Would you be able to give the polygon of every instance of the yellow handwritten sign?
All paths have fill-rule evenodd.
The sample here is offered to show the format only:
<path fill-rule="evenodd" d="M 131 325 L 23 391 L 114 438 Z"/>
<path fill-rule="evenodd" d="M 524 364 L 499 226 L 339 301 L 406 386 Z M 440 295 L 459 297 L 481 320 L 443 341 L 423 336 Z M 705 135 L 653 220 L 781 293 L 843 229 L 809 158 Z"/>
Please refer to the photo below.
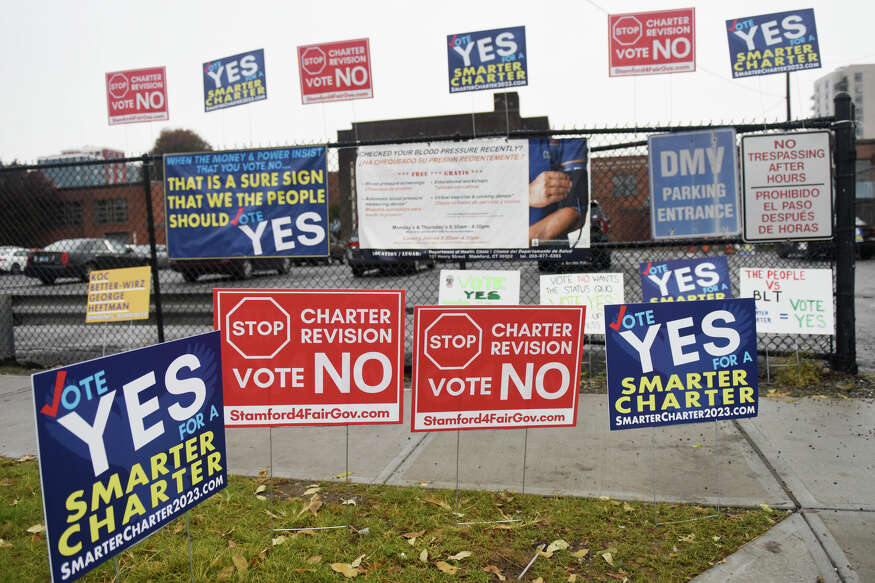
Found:
<path fill-rule="evenodd" d="M 86 323 L 148 319 L 149 313 L 150 267 L 139 267 L 91 271 L 88 289 L 86 317 Z"/>

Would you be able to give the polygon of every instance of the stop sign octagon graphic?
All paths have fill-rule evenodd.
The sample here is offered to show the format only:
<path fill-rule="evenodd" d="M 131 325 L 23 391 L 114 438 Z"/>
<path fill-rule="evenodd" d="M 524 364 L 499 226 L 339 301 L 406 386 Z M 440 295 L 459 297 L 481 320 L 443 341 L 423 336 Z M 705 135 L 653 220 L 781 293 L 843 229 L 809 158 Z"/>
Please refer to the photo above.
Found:
<path fill-rule="evenodd" d="M 226 342 L 245 359 L 273 358 L 284 347 L 289 343 L 291 322 L 289 314 L 271 297 L 245 297 L 229 310 L 225 318 Z"/>
<path fill-rule="evenodd" d="M 463 369 L 471 363 L 482 352 L 482 329 L 467 313 L 447 313 L 439 315 L 436 320 L 425 329 L 425 342 L 424 355 L 441 370 L 452 370 Z"/>

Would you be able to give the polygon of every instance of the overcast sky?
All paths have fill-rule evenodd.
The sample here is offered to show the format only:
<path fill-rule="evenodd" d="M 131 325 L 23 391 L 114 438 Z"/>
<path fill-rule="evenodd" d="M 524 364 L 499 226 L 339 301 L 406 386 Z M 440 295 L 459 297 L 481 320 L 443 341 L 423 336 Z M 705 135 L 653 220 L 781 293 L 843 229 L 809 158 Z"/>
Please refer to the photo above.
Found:
<path fill-rule="evenodd" d="M 579 128 L 656 123 L 772 121 L 785 119 L 783 74 L 732 80 L 724 20 L 803 8 L 814 8 L 823 68 L 791 75 L 793 117 L 809 117 L 814 80 L 842 65 L 875 62 L 871 29 L 875 16 L 875 3 L 867 0 L 719 2 L 612 0 L 561 2 L 482 2 L 446 0 L 429 4 L 389 0 L 308 2 L 149 1 L 143 2 L 85 0 L 5 3 L 0 30 L 5 85 L 0 93 L 0 162 L 35 161 L 37 157 L 89 145 L 120 149 L 133 156 L 148 151 L 163 127 L 193 129 L 217 149 L 335 141 L 337 129 L 349 128 L 350 122 L 492 110 L 492 91 L 448 94 L 446 34 L 525 25 L 530 85 L 518 88 L 523 116 L 548 115 L 553 128 Z M 689 7 L 696 7 L 697 72 L 619 79 L 608 77 L 608 14 Z M 302 106 L 295 47 L 303 44 L 370 37 L 374 99 Z M 104 72 L 166 65 L 170 121 L 108 126 Z M 268 100 L 205 114 L 201 68 L 204 62 L 259 48 L 264 48 Z"/>

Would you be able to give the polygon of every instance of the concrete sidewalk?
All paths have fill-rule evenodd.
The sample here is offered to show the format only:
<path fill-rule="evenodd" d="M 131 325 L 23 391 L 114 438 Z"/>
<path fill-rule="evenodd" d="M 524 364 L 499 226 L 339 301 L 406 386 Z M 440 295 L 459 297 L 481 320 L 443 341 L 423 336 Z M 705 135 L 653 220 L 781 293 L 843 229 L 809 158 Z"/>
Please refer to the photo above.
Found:
<path fill-rule="evenodd" d="M 419 433 L 409 432 L 409 391 L 405 393 L 405 425 L 314 428 L 237 429 L 227 430 L 229 471 L 254 476 L 272 464 L 274 476 L 326 480 L 348 471 L 356 482 L 404 485 L 425 482 L 434 487 L 473 489 L 510 489 L 530 493 L 593 497 L 607 495 L 617 499 L 670 501 L 732 506 L 756 506 L 763 504 L 800 511 L 695 580 L 700 582 L 825 581 L 875 581 L 875 413 L 874 403 L 856 400 L 797 399 L 761 399 L 758 419 L 611 432 L 608 426 L 607 401 L 605 395 L 581 395 L 577 428 Z M 29 377 L 0 376 L 0 454 L 11 457 L 36 453 Z"/>

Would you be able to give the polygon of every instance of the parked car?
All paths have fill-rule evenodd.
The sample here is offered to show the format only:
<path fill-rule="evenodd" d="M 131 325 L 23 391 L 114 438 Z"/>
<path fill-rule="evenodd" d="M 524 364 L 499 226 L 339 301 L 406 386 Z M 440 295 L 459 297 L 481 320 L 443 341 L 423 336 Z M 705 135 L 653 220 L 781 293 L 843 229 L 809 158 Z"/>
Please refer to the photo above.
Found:
<path fill-rule="evenodd" d="M 810 260 L 821 259 L 832 259 L 834 251 L 834 245 L 832 240 L 820 240 L 816 241 L 789 241 L 778 243 L 777 252 L 780 258 L 797 257 Z M 870 259 L 875 251 L 875 229 L 858 217 L 855 217 L 855 243 L 856 255 L 862 259 Z"/>
<path fill-rule="evenodd" d="M 538 265 L 539 271 L 550 272 L 605 271 L 611 267 L 611 253 L 609 249 L 598 247 L 598 244 L 609 242 L 610 221 L 597 201 L 593 199 L 590 203 L 590 249 L 581 253 L 576 252 L 574 256 L 567 259 L 539 261 Z"/>
<path fill-rule="evenodd" d="M 158 269 L 166 269 L 169 265 L 168 256 L 166 246 L 162 244 L 156 244 L 156 260 Z M 145 258 L 147 264 L 151 259 L 151 252 L 150 245 L 135 245 L 129 244 L 124 246 L 132 250 L 135 255 Z"/>
<path fill-rule="evenodd" d="M 403 257 L 393 254 L 383 254 L 379 250 L 365 249 L 360 248 L 360 240 L 356 229 L 351 235 L 347 244 L 346 259 L 354 277 L 361 277 L 366 271 L 375 270 L 385 274 L 414 274 L 424 268 L 431 269 L 435 267 L 435 261 L 428 257 L 426 251 L 415 251 L 416 255 Z"/>
<path fill-rule="evenodd" d="M 274 271 L 281 275 L 289 272 L 293 261 L 289 257 L 248 258 L 199 259 L 169 260 L 170 269 L 180 273 L 186 282 L 195 282 L 201 275 L 212 274 L 226 274 L 238 279 L 249 279 L 255 272 Z"/>
<path fill-rule="evenodd" d="M 20 273 L 26 264 L 28 251 L 27 249 L 21 247 L 11 246 L 2 246 L 0 249 L 0 271 L 16 274 Z"/>
<path fill-rule="evenodd" d="M 60 278 L 76 278 L 88 282 L 91 271 L 147 265 L 146 261 L 141 257 L 136 256 L 133 252 L 114 240 L 94 238 L 77 238 L 57 241 L 38 251 L 29 252 L 23 273 L 27 276 L 39 279 L 45 284 L 50 285 Z"/>

